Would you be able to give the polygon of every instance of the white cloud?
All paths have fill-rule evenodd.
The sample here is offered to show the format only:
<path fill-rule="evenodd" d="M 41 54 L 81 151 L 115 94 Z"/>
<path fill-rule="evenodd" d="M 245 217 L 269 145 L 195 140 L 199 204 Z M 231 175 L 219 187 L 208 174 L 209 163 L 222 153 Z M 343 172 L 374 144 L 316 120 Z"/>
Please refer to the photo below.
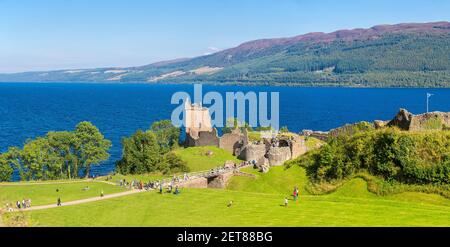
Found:
<path fill-rule="evenodd" d="M 213 46 L 209 46 L 208 48 L 207 46 L 206 52 L 202 54 L 205 55 L 209 55 L 216 52 L 221 51 L 221 49 Z"/>

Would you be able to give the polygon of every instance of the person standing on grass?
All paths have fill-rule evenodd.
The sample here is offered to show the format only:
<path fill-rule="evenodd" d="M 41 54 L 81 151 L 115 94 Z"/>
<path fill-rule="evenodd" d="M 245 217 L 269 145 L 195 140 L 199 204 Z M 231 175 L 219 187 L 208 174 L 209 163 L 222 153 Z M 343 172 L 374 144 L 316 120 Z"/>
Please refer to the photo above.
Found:
<path fill-rule="evenodd" d="M 287 207 L 288 205 L 288 199 L 289 198 L 285 197 L 284 202 L 284 206 Z"/>
<path fill-rule="evenodd" d="M 163 192 L 163 187 L 162 183 L 160 183 L 159 188 L 159 193 L 162 194 Z"/>
<path fill-rule="evenodd" d="M 104 192 L 105 191 L 101 190 L 101 195 L 99 196 L 103 197 L 104 196 Z"/>

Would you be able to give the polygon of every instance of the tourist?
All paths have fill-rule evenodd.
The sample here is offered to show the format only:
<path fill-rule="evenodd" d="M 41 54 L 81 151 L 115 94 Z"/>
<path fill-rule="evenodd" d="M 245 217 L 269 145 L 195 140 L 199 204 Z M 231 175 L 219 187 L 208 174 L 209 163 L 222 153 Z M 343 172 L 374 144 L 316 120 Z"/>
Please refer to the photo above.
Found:
<path fill-rule="evenodd" d="M 296 195 L 296 199 L 298 199 L 299 195 L 299 190 L 297 186 L 296 188 L 296 192 L 295 190 Z"/>
<path fill-rule="evenodd" d="M 295 202 L 297 199 L 297 187 L 294 187 L 293 194 L 293 198 Z"/>
<path fill-rule="evenodd" d="M 21 209 L 21 206 L 20 201 L 17 201 L 16 203 L 16 207 L 19 209 Z"/>
<path fill-rule="evenodd" d="M 178 184 L 175 188 L 175 190 L 174 194 L 177 195 L 181 192 L 179 192 Z"/>
<path fill-rule="evenodd" d="M 285 197 L 284 202 L 284 206 L 287 207 L 288 205 L 288 199 L 289 198 Z"/>
<path fill-rule="evenodd" d="M 61 205 L 61 200 L 58 196 L 57 202 L 57 206 L 61 206 L 62 204 Z"/>
<path fill-rule="evenodd" d="M 99 196 L 103 197 L 104 196 L 104 192 L 105 191 L 101 190 L 101 195 Z"/>
<path fill-rule="evenodd" d="M 26 206 L 26 203 L 24 198 L 22 201 L 22 206 L 25 210 Z"/>
<path fill-rule="evenodd" d="M 159 186 L 159 193 L 162 194 L 163 192 L 163 187 L 162 182 Z"/>

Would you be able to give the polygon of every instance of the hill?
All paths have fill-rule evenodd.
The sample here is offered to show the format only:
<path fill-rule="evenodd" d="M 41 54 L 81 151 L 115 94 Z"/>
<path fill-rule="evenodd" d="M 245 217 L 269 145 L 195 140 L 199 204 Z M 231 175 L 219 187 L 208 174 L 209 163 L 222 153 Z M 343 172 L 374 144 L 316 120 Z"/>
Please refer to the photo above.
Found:
<path fill-rule="evenodd" d="M 433 23 L 415 23 L 391 25 L 381 25 L 366 29 L 341 30 L 330 33 L 310 33 L 288 38 L 265 39 L 246 42 L 236 47 L 208 55 L 187 59 L 177 59 L 138 67 L 51 71 L 47 72 L 32 72 L 0 75 L 0 81 L 7 82 L 137 82 L 164 83 L 191 83 L 195 82 L 229 84 L 255 84 L 312 86 L 317 85 L 339 86 L 406 87 L 450 87 L 450 22 L 435 22 Z"/>

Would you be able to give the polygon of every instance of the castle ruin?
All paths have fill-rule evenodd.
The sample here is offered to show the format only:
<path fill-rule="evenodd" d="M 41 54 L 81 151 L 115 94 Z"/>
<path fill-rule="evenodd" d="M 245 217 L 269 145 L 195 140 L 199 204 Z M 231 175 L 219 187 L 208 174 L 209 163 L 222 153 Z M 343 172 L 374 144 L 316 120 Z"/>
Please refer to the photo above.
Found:
<path fill-rule="evenodd" d="M 215 146 L 228 151 L 243 160 L 255 162 L 261 171 L 267 171 L 270 166 L 277 166 L 281 165 L 286 161 L 297 157 L 303 154 L 307 151 L 304 138 L 298 135 L 292 133 L 286 136 L 276 134 L 272 136 L 261 137 L 259 141 L 249 141 L 247 129 L 242 130 L 238 128 L 233 129 L 230 133 L 226 133 L 219 137 L 216 128 L 212 127 L 210 114 L 208 108 L 203 107 L 199 104 L 192 104 L 186 100 L 185 109 L 185 120 L 186 134 L 185 147 L 206 146 Z"/>

